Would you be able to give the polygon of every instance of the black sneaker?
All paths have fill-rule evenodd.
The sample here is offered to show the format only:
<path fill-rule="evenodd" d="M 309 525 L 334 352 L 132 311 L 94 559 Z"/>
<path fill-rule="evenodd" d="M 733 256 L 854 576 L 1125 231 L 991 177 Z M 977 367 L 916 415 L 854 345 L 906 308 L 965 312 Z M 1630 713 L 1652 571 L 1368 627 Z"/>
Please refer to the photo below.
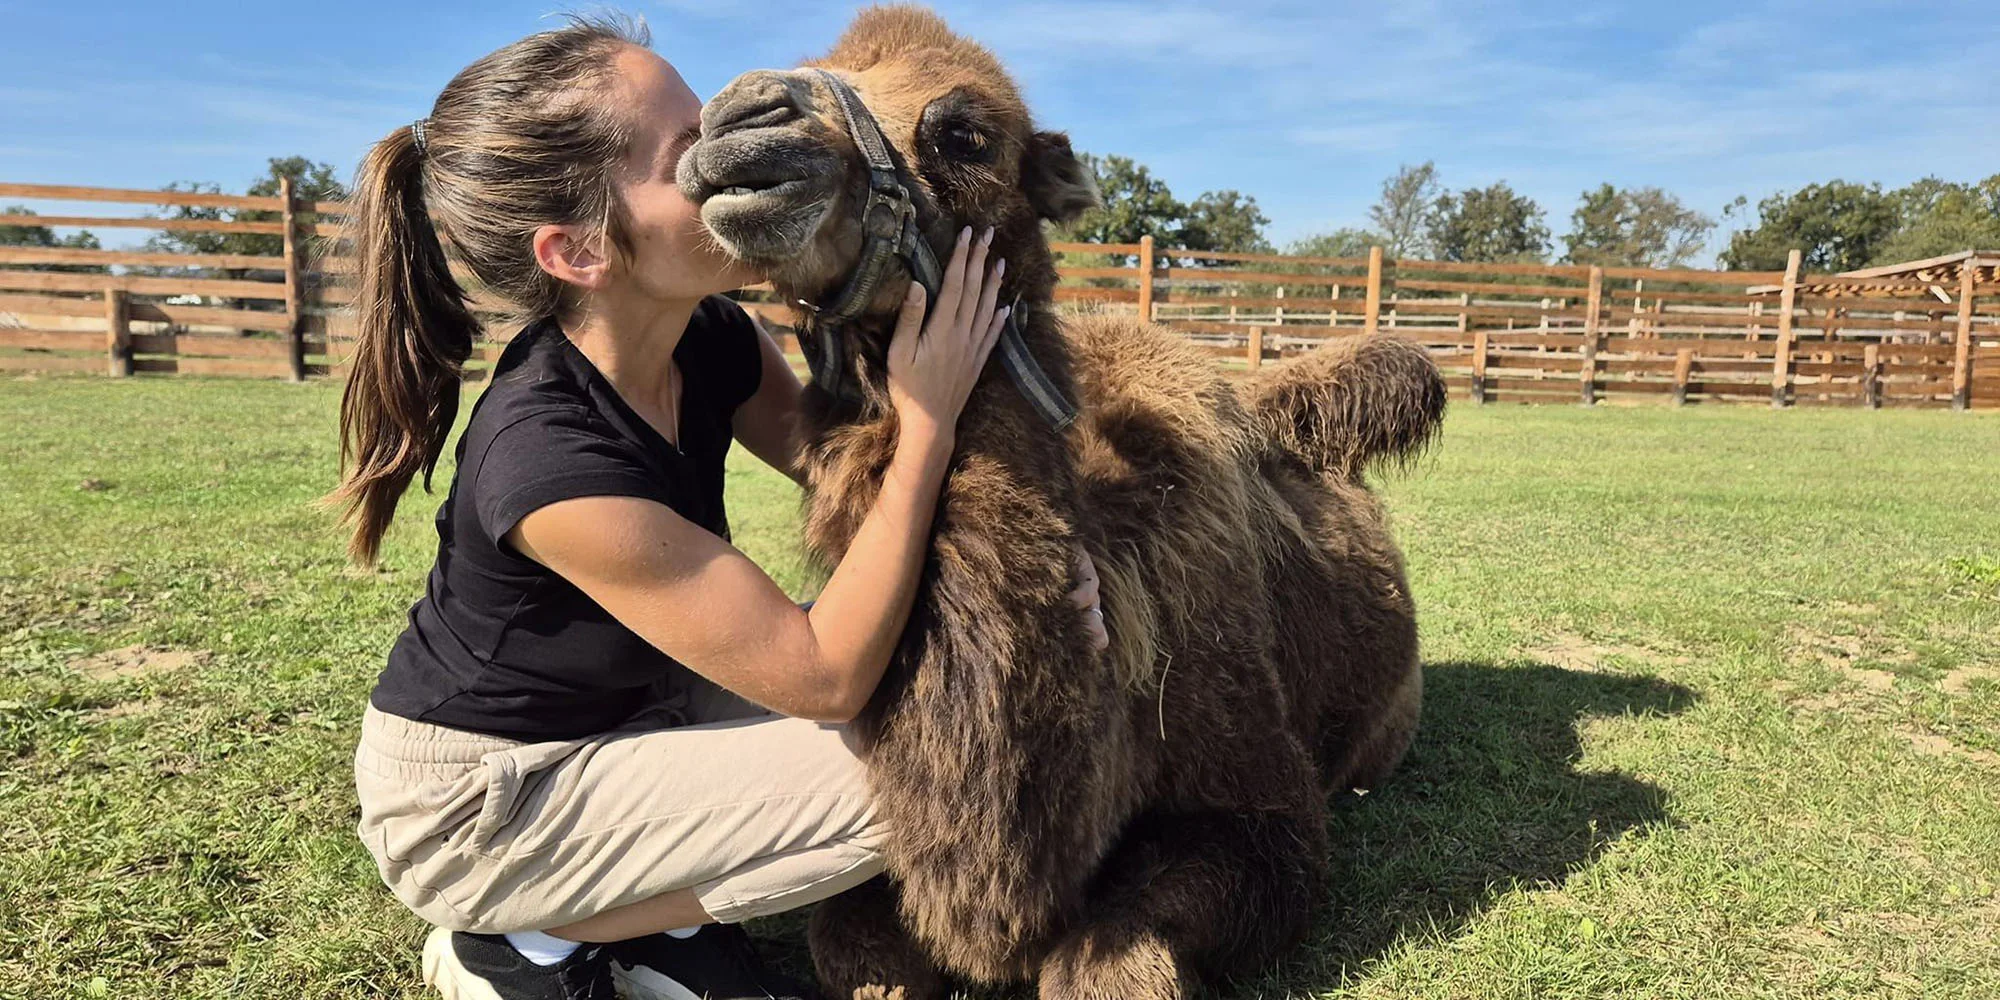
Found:
<path fill-rule="evenodd" d="M 684 940 L 662 933 L 607 945 L 612 975 L 624 1000 L 821 1000 L 821 993 L 806 984 L 769 970 L 759 958 L 747 933 L 735 925 L 708 925 Z"/>
<path fill-rule="evenodd" d="M 501 936 L 452 932 L 439 928 L 432 931 L 424 947 L 422 967 L 424 979 L 446 1000 L 617 1000 L 604 948 L 587 944 L 556 965 L 543 967 L 528 961 Z"/>

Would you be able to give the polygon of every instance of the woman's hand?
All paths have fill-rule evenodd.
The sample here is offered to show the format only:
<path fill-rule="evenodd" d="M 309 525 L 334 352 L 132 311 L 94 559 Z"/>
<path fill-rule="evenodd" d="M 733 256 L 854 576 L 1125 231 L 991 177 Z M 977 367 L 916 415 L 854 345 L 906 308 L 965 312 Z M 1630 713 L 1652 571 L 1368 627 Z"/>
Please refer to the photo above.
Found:
<path fill-rule="evenodd" d="M 1109 646 L 1109 639 L 1101 606 L 1097 572 L 1093 561 L 1086 550 L 1076 544 L 1075 549 L 1080 583 L 1070 595 L 1071 601 L 1082 610 L 1085 626 L 1091 637 L 1093 649 L 1101 651 Z"/>
<path fill-rule="evenodd" d="M 1009 309 L 995 307 L 1006 263 L 1001 259 L 988 270 L 986 257 L 994 232 L 989 228 L 975 241 L 969 226 L 961 232 L 942 280 L 938 301 L 925 322 L 926 293 L 920 284 L 912 282 L 899 316 L 888 356 L 888 386 L 903 438 L 949 444 L 960 413 L 1006 321 Z"/>

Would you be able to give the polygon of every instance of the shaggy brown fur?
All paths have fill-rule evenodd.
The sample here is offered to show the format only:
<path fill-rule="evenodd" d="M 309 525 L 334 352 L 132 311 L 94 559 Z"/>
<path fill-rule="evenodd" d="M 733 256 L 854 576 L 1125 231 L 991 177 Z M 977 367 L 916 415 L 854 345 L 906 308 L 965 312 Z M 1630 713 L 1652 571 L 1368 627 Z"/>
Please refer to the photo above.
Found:
<path fill-rule="evenodd" d="M 1202 355 L 1171 334 L 1119 316 L 1059 317 L 1048 307 L 1055 278 L 1039 220 L 1069 216 L 1088 192 L 1066 139 L 1031 129 L 1026 110 L 993 57 L 921 9 L 891 8 L 864 12 L 822 64 L 847 74 L 917 178 L 933 246 L 946 249 L 960 224 L 993 224 L 1009 266 L 1007 292 L 1033 307 L 1024 335 L 1035 356 L 1081 405 L 1082 418 L 1065 433 L 1048 428 L 993 366 L 967 406 L 912 621 L 861 724 L 880 810 L 890 829 L 890 878 L 822 904 L 811 922 L 815 962 L 834 997 L 943 997 L 949 977 L 986 982 L 1037 980 L 1045 998 L 1179 998 L 1197 982 L 1265 963 L 1301 934 L 1324 877 L 1326 793 L 1381 780 L 1404 752 L 1422 699 L 1413 609 L 1383 509 L 1360 478 L 1371 459 L 1409 455 L 1436 429 L 1445 396 L 1424 352 L 1392 338 L 1349 339 L 1235 387 Z M 712 100 L 681 183 L 703 198 L 776 161 L 828 164 L 840 181 L 801 205 L 795 184 L 764 205 L 742 193 L 703 208 L 723 245 L 764 262 L 787 297 L 820 297 L 859 251 L 854 211 L 862 169 L 826 94 L 801 74 L 749 73 Z M 860 404 L 808 389 L 806 542 L 819 560 L 837 562 L 872 504 L 897 436 L 880 361 L 900 286 L 885 291 L 884 312 L 853 332 Z M 1094 653 L 1067 595 L 1079 540 L 1098 564 L 1112 649 Z M 929 131 L 938 106 L 967 109 L 989 145 L 977 157 L 952 159 Z M 751 210 L 818 222 L 777 246 Z"/>

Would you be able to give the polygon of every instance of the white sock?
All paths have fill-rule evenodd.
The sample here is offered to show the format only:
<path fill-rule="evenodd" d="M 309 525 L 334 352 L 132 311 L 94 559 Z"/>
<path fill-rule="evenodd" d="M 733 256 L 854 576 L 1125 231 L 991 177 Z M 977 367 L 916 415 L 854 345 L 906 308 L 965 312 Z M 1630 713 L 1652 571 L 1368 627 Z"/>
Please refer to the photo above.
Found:
<path fill-rule="evenodd" d="M 556 937 L 543 932 L 532 931 L 512 932 L 503 934 L 508 943 L 525 958 L 537 966 L 552 966 L 561 963 L 580 947 L 580 943 Z"/>
<path fill-rule="evenodd" d="M 663 933 L 671 937 L 684 940 L 695 936 L 702 928 L 700 926 L 668 930 Z"/>

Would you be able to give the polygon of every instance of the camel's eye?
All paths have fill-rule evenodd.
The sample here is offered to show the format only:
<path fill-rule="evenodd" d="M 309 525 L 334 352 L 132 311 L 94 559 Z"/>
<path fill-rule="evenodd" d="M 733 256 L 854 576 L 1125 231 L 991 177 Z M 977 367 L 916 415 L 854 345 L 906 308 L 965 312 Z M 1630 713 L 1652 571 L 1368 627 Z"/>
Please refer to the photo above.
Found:
<path fill-rule="evenodd" d="M 954 93 L 934 101 L 925 109 L 921 121 L 921 129 L 925 143 L 934 154 L 948 161 L 984 163 L 992 158 L 993 143 L 977 123 L 977 111 L 965 94 Z"/>
<path fill-rule="evenodd" d="M 947 155 L 960 158 L 977 154 L 985 145 L 985 139 L 975 128 L 963 122 L 955 122 L 946 126 L 942 132 L 940 141 L 941 151 Z"/>

